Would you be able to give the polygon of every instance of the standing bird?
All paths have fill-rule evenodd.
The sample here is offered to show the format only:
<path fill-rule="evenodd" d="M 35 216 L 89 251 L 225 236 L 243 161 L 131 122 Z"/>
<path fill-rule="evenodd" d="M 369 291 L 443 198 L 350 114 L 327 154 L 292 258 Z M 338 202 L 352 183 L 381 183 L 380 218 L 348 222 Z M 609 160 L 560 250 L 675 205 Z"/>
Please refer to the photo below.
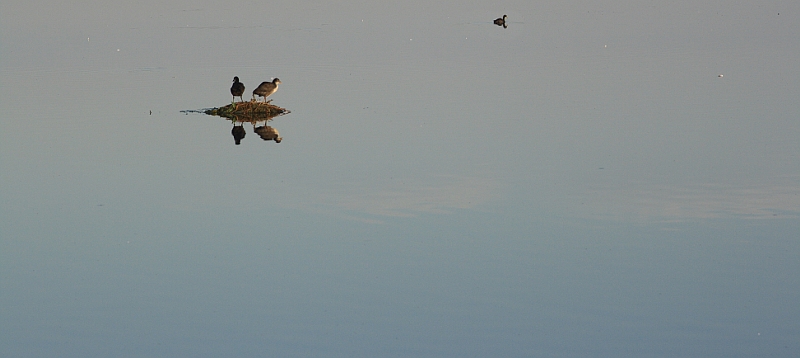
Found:
<path fill-rule="evenodd" d="M 233 97 L 232 102 L 235 101 L 235 97 L 240 97 L 240 100 L 243 102 L 242 96 L 244 92 L 245 88 L 244 84 L 240 82 L 238 76 L 233 77 L 233 84 L 230 90 Z"/>
<path fill-rule="evenodd" d="M 281 82 L 277 77 L 271 82 L 262 82 L 253 92 L 253 97 L 254 101 L 257 95 L 263 97 L 265 102 L 267 97 L 274 93 L 278 90 L 278 86 Z"/>
<path fill-rule="evenodd" d="M 507 27 L 506 22 L 507 15 L 503 15 L 503 17 L 502 18 L 498 18 L 494 20 L 494 24 L 499 26 L 503 26 L 505 28 Z"/>

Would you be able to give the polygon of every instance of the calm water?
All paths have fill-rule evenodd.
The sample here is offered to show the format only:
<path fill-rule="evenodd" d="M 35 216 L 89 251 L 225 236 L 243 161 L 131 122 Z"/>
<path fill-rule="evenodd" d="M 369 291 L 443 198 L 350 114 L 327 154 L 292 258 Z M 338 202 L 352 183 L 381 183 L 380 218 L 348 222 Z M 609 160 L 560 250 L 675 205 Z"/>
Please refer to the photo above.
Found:
<path fill-rule="evenodd" d="M 704 1 L 577 1 L 552 3 L 386 2 L 139 2 L 120 5 L 12 1 L 0 5 L 0 357 L 489 357 L 708 357 L 797 356 L 800 352 L 800 181 L 800 70 L 800 5 L 788 2 Z M 292 112 L 269 122 L 284 140 L 262 141 L 249 123 L 240 146 L 235 145 L 230 120 L 183 111 L 228 105 L 233 75 L 246 84 L 245 100 L 260 82 L 280 77 L 280 90 L 269 98 Z M 506 29 L 491 21 L 507 13 Z"/>

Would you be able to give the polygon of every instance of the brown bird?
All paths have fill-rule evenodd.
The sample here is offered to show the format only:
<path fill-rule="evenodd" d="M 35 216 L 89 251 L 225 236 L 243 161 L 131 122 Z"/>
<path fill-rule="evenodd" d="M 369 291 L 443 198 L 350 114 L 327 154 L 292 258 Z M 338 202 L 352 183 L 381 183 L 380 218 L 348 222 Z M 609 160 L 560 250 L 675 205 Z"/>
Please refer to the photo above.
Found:
<path fill-rule="evenodd" d="M 238 76 L 233 77 L 233 84 L 230 90 L 233 97 L 232 102 L 235 101 L 235 97 L 240 97 L 240 100 L 243 102 L 242 96 L 244 92 L 245 88 L 244 84 L 240 82 Z"/>
<path fill-rule="evenodd" d="M 277 77 L 271 82 L 262 82 L 253 92 L 253 100 L 257 96 L 263 97 L 265 102 L 267 97 L 274 93 L 278 90 L 278 86 L 281 82 Z"/>
<path fill-rule="evenodd" d="M 506 28 L 506 21 L 507 15 L 503 15 L 503 17 L 502 18 L 498 18 L 494 20 L 494 24 L 500 26 L 504 26 L 502 27 Z"/>

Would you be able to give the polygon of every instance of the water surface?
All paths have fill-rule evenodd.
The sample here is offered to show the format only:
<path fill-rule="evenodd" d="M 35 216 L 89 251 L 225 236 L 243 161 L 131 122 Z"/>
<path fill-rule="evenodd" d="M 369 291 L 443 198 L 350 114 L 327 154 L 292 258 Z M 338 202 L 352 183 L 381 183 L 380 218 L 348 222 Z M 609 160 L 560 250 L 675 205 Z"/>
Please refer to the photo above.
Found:
<path fill-rule="evenodd" d="M 239 356 L 340 357 L 589 356 L 672 357 L 791 356 L 799 353 L 800 191 L 798 76 L 800 6 L 782 2 L 682 1 L 662 4 L 625 1 L 540 3 L 302 2 L 222 4 L 184 1 L 114 4 L 65 4 L 45 1 L 0 4 L 0 355 L 11 357 L 57 356 L 186 357 Z M 268 122 L 282 137 L 282 142 L 262 141 L 248 122 L 240 145 L 235 145 L 230 120 L 185 111 L 227 105 L 234 75 L 246 84 L 245 100 L 259 83 L 279 76 L 283 84 L 270 100 L 292 112 Z M 491 21 L 507 13 L 506 29 Z"/>

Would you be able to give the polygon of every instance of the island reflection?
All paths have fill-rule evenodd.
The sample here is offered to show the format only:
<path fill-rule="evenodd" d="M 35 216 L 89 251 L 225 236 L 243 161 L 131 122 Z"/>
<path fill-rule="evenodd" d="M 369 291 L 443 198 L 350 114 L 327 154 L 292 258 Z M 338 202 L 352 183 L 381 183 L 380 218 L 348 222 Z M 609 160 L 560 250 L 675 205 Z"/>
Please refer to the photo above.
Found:
<path fill-rule="evenodd" d="M 283 140 L 276 128 L 267 125 L 267 122 L 272 120 L 276 117 L 291 113 L 288 110 L 271 104 L 271 101 L 267 102 L 261 102 L 251 101 L 247 102 L 232 103 L 223 107 L 210 109 L 205 111 L 206 114 L 218 116 L 228 119 L 233 123 L 233 127 L 231 131 L 235 144 L 240 145 L 242 140 L 246 137 L 246 131 L 244 127 L 245 122 L 251 123 L 254 132 L 264 141 L 273 141 L 278 144 Z"/>

